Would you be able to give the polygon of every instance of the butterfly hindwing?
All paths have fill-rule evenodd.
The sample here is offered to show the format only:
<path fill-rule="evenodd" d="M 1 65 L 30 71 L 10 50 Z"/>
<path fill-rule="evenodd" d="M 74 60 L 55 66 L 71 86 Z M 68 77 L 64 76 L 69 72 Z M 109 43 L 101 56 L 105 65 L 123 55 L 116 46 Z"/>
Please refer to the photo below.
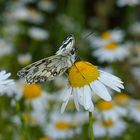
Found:
<path fill-rule="evenodd" d="M 66 63 L 64 62 L 66 61 L 62 61 L 62 57 L 57 55 L 55 55 L 50 57 L 49 57 L 38 61 L 34 63 L 27 66 L 19 71 L 18 74 L 21 77 L 25 77 L 27 83 L 36 83 L 40 82 L 49 81 L 53 79 L 55 79 L 53 78 L 62 74 L 66 71 L 67 67 Z"/>

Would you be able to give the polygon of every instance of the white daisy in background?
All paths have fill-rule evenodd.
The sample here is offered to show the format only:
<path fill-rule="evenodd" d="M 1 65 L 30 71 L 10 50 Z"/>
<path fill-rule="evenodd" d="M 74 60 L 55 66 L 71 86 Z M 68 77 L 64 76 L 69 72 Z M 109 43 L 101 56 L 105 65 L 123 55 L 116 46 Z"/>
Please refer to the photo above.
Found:
<path fill-rule="evenodd" d="M 23 96 L 26 101 L 25 102 L 25 103 L 28 107 L 29 103 L 31 105 L 33 110 L 32 110 L 30 115 L 37 120 L 35 121 L 39 123 L 38 124 L 42 126 L 46 125 L 46 122 L 45 124 L 47 117 L 46 118 L 47 109 L 48 111 L 50 101 L 54 101 L 56 99 L 53 95 L 48 93 L 43 90 L 39 84 L 30 84 L 32 85 L 25 84 L 23 87 Z"/>
<path fill-rule="evenodd" d="M 9 97 L 13 98 L 13 100 L 11 102 L 12 106 L 15 106 L 15 100 L 20 100 L 22 97 L 23 96 L 22 91 L 23 91 L 21 85 L 21 81 L 14 81 L 14 83 L 10 88 L 6 88 L 5 90 L 5 94 Z"/>
<path fill-rule="evenodd" d="M 54 140 L 50 138 L 51 137 L 45 136 L 40 137 L 38 140 Z"/>
<path fill-rule="evenodd" d="M 64 96 L 62 100 L 63 102 L 61 109 L 61 112 L 64 112 L 65 109 L 71 95 L 71 93 L 74 97 L 74 100 L 76 107 L 77 110 L 79 110 L 79 104 L 84 107 L 85 110 L 92 112 L 94 108 L 93 101 L 92 103 L 92 98 L 93 94 L 97 94 L 99 96 L 103 99 L 107 101 L 111 101 L 111 97 L 106 87 L 106 86 L 110 88 L 115 90 L 115 91 L 119 92 L 125 87 L 121 84 L 123 83 L 120 78 L 108 73 L 97 69 L 97 67 L 88 62 L 84 61 L 78 61 L 80 62 L 76 62 L 69 70 L 69 76 L 68 74 L 69 79 L 69 82 L 70 86 Z"/>
<path fill-rule="evenodd" d="M 71 115 L 73 115 L 73 124 L 75 124 L 75 125 L 80 127 L 81 126 L 88 122 L 88 115 L 90 115 L 86 112 L 77 112 Z"/>
<path fill-rule="evenodd" d="M 131 102 L 131 97 L 126 94 L 128 93 L 118 93 L 120 94 L 116 94 L 114 97 L 114 100 L 115 104 L 116 104 L 122 107 L 127 107 Z"/>
<path fill-rule="evenodd" d="M 125 110 L 123 110 L 113 102 L 109 102 L 103 101 L 102 100 L 100 101 L 96 104 L 96 108 L 95 112 L 96 116 L 97 119 L 101 119 L 103 118 L 105 120 L 110 120 L 110 119 L 115 121 L 122 117 L 123 116 L 127 115 L 126 114 L 126 112 L 122 112 Z"/>
<path fill-rule="evenodd" d="M 131 72 L 136 80 L 137 80 L 139 85 L 140 85 L 140 66 L 135 66 L 137 67 L 132 67 L 131 70 Z"/>
<path fill-rule="evenodd" d="M 49 35 L 48 31 L 45 30 L 37 27 L 31 27 L 28 31 L 28 35 L 32 38 L 36 40 L 44 40 L 48 39 Z"/>
<path fill-rule="evenodd" d="M 93 127 L 95 137 L 99 137 L 97 138 L 108 136 L 110 137 L 114 137 L 122 135 L 122 134 L 126 129 L 126 123 L 120 119 L 116 121 L 115 121 L 111 119 L 109 120 L 98 120 L 94 122 Z"/>
<path fill-rule="evenodd" d="M 55 5 L 54 1 L 50 0 L 40 0 L 38 4 L 38 7 L 42 10 L 49 12 L 53 12 L 56 8 L 56 3 Z"/>
<path fill-rule="evenodd" d="M 48 111 L 52 103 L 55 103 L 53 102 L 57 100 L 56 99 L 53 94 L 52 96 L 51 94 L 44 91 L 42 91 L 42 93 L 39 97 L 35 99 L 30 101 L 31 105 L 32 105 L 33 109 L 31 113 L 31 117 L 32 115 L 37 121 L 40 126 L 41 124 L 41 127 L 45 127 L 46 126 L 48 122 L 47 121 L 48 116 L 46 115 L 48 115 Z"/>
<path fill-rule="evenodd" d="M 3 39 L 0 39 L 0 57 L 3 57 L 5 55 L 11 54 L 13 49 L 12 45 L 7 42 Z"/>
<path fill-rule="evenodd" d="M 140 20 L 139 22 L 135 22 L 130 26 L 129 30 L 130 34 L 131 34 L 135 36 L 140 36 Z"/>
<path fill-rule="evenodd" d="M 130 105 L 129 107 L 129 111 L 128 116 L 135 121 L 139 123 L 140 123 L 140 101 L 138 100 L 133 100 Z"/>
<path fill-rule="evenodd" d="M 132 99 L 130 98 L 131 97 L 126 94 L 128 93 L 119 93 L 121 94 L 116 94 L 114 97 L 114 103 L 119 107 L 117 111 L 119 112 L 117 113 L 122 115 L 120 116 L 127 116 L 129 112 L 129 106 L 131 103 Z"/>
<path fill-rule="evenodd" d="M 130 53 L 128 63 L 129 61 L 130 65 L 134 66 L 134 72 L 136 67 L 136 69 L 139 68 L 140 62 L 140 42 L 134 42 L 130 44 L 132 45 L 131 46 L 129 50 Z M 132 74 L 133 72 L 133 66 L 132 68 Z"/>
<path fill-rule="evenodd" d="M 106 32 L 101 33 L 99 37 L 97 36 L 96 38 L 96 34 L 92 36 L 89 36 L 88 39 L 90 43 L 92 48 L 99 48 L 103 46 L 108 43 L 113 42 L 117 42 L 118 43 L 122 41 L 124 37 L 124 32 L 123 31 L 118 29 L 113 29 L 115 30 L 104 31 Z"/>
<path fill-rule="evenodd" d="M 39 24 L 43 22 L 44 21 L 44 17 L 43 16 L 40 12 L 33 8 L 29 8 L 22 6 L 18 6 L 20 7 L 15 8 L 14 12 L 13 9 L 11 10 L 12 14 L 12 17 L 10 18 L 13 18 L 17 20 L 23 20 L 33 23 Z"/>
<path fill-rule="evenodd" d="M 41 96 L 42 92 L 42 89 L 40 85 L 38 84 L 34 84 L 28 85 L 30 84 L 24 84 L 23 87 L 23 97 L 27 100 L 33 100 Z"/>
<path fill-rule="evenodd" d="M 61 139 L 70 138 L 81 131 L 79 127 L 75 124 L 74 124 L 72 115 L 70 114 L 65 114 L 67 113 L 63 114 L 63 115 L 58 112 L 53 112 L 50 118 L 51 120 L 50 119 L 49 124 L 47 124 L 45 129 L 44 130 L 45 134 L 51 138 L 54 139 Z"/>
<path fill-rule="evenodd" d="M 140 1 L 138 0 L 117 0 L 117 4 L 119 7 L 123 7 L 128 5 L 131 6 L 135 6 L 139 4 L 140 4 Z"/>
<path fill-rule="evenodd" d="M 4 27 L 3 25 L 2 31 L 3 31 L 5 35 L 8 40 L 12 40 L 13 38 L 14 36 L 15 38 L 15 34 L 16 35 L 20 32 L 21 32 L 22 29 L 19 24 L 15 21 L 11 20 L 12 19 L 8 17 L 11 15 L 6 16 L 8 15 L 4 15 L 6 18 L 6 22 Z"/>
<path fill-rule="evenodd" d="M 100 62 L 107 62 L 120 61 L 125 60 L 123 59 L 127 57 L 129 53 L 126 45 L 120 45 L 115 42 L 111 42 L 107 44 L 106 44 L 102 47 L 101 47 L 94 51 L 93 50 L 93 54 L 92 52 L 93 56 L 96 56 Z"/>
<path fill-rule="evenodd" d="M 62 76 L 60 77 L 56 77 L 54 80 L 54 84 L 58 87 L 63 89 L 63 91 L 66 86 L 68 81 L 66 78 L 67 77 Z M 61 81 L 61 82 L 60 83 L 60 81 Z"/>
<path fill-rule="evenodd" d="M 19 54 L 17 59 L 19 64 L 23 65 L 27 65 L 27 64 L 31 63 L 32 59 L 32 55 L 28 53 L 24 54 Z"/>
<path fill-rule="evenodd" d="M 62 26 L 66 32 L 75 32 L 75 28 L 77 33 L 79 30 L 80 32 L 80 27 L 78 22 L 77 22 L 71 17 L 64 14 L 61 14 L 60 17 L 59 15 L 57 19 L 58 21 Z"/>
<path fill-rule="evenodd" d="M 6 90 L 10 90 L 11 88 L 14 84 L 14 80 L 8 78 L 11 76 L 11 73 L 6 73 L 6 71 L 4 70 L 2 71 L 0 71 L 0 95 L 6 94 L 5 93 Z"/>

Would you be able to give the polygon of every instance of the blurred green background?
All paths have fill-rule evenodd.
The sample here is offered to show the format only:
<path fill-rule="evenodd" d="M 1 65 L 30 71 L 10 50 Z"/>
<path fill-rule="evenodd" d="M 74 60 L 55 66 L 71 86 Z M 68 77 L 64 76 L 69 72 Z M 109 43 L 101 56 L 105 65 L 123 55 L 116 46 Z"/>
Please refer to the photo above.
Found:
<path fill-rule="evenodd" d="M 104 70 L 112 73 L 121 78 L 124 82 L 125 89 L 121 92 L 129 96 L 122 100 L 124 106 L 120 108 L 125 110 L 121 112 L 128 112 L 124 115 L 120 115 L 121 121 L 125 122 L 125 130 L 117 135 L 112 135 L 106 131 L 111 126 L 104 126 L 106 133 L 99 137 L 95 135 L 95 139 L 100 140 L 138 140 L 140 136 L 140 53 L 140 1 L 136 0 L 5 0 L 1 0 L 0 4 L 0 69 L 11 73 L 11 78 L 15 80 L 16 86 L 10 91 L 5 91 L 0 94 L 0 140 L 55 140 L 59 139 L 70 140 L 86 140 L 90 139 L 88 133 L 88 116 L 86 116 L 86 112 L 82 111 L 83 114 L 78 114 L 71 104 L 70 106 L 64 115 L 76 120 L 76 116 L 79 115 L 79 117 L 84 119 L 80 122 L 78 120 L 74 122 L 75 125 L 70 126 L 71 131 L 67 135 L 68 128 L 62 132 L 65 133 L 61 135 L 61 132 L 52 129 L 52 131 L 48 130 L 49 125 L 54 123 L 53 118 L 63 118 L 60 113 L 61 101 L 59 98 L 64 91 L 67 79 L 65 75 L 61 78 L 50 82 L 41 84 L 35 88 L 35 90 L 28 91 L 27 94 L 37 93 L 37 95 L 31 99 L 24 96 L 26 84 L 17 75 L 17 71 L 31 63 L 41 59 L 55 54 L 65 37 L 70 34 L 74 35 L 76 41 L 75 45 L 78 53 L 79 58 L 77 59 L 88 61 Z M 115 42 L 119 47 L 123 46 L 124 53 L 120 51 L 114 58 L 116 54 L 110 53 L 113 59 L 104 59 L 100 62 L 100 56 L 97 56 L 94 52 L 106 46 L 108 42 Z M 96 123 L 96 115 L 102 114 L 102 111 L 97 109 L 94 119 Z M 95 104 L 99 102 L 99 98 L 98 100 L 93 99 Z M 116 93 L 111 92 L 112 96 L 116 96 Z M 119 106 L 114 100 L 115 106 Z M 56 134 L 56 138 L 50 136 Z M 43 95 L 45 91 L 47 95 Z M 43 96 L 39 96 L 41 92 Z M 39 104 L 43 102 L 43 106 Z"/>

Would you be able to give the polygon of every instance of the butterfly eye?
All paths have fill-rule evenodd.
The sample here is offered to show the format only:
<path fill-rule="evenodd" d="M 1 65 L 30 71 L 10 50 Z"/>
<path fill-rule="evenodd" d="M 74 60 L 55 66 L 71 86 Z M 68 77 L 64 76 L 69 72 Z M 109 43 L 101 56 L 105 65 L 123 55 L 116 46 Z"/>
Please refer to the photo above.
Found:
<path fill-rule="evenodd" d="M 72 49 L 70 53 L 73 55 L 74 53 L 75 55 L 75 49 Z"/>

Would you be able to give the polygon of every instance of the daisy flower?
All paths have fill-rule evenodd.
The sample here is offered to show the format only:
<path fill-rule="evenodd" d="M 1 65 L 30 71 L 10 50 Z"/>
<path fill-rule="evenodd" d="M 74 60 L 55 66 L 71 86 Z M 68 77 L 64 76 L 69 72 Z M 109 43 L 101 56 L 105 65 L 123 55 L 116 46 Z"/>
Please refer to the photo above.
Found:
<path fill-rule="evenodd" d="M 40 96 L 41 96 L 42 92 L 41 86 L 38 84 L 34 84 L 28 85 L 30 84 L 25 84 L 23 88 L 23 97 L 26 99 L 34 99 Z"/>
<path fill-rule="evenodd" d="M 9 89 L 5 90 L 5 92 L 8 96 L 12 98 L 11 105 L 14 106 L 16 105 L 16 101 L 19 101 L 23 96 L 23 87 L 25 82 L 23 81 L 25 80 L 20 80 L 22 79 L 14 81 L 14 83 L 10 89 L 9 91 Z"/>
<path fill-rule="evenodd" d="M 128 59 L 128 63 L 129 61 L 130 65 L 134 66 L 132 68 L 132 75 L 133 73 L 133 68 L 134 70 L 134 77 L 135 75 L 137 80 L 138 78 L 139 80 L 140 75 L 139 77 L 139 70 L 140 66 L 139 68 L 140 62 L 140 42 L 134 42 L 136 43 L 132 42 L 128 42 L 132 44 L 129 46 L 131 46 L 129 50 L 130 54 Z M 136 71 L 136 75 L 135 74 L 135 69 Z"/>
<path fill-rule="evenodd" d="M 27 53 L 28 54 L 22 54 L 18 55 L 18 59 L 17 57 L 19 64 L 24 65 L 26 65 L 30 63 L 32 59 L 32 58 L 31 54 Z"/>
<path fill-rule="evenodd" d="M 4 94 L 6 90 L 11 90 L 9 89 L 13 86 L 14 82 L 12 79 L 7 79 L 10 77 L 11 73 L 6 73 L 6 71 L 4 70 L 2 71 L 0 71 L 0 95 L 3 95 Z"/>
<path fill-rule="evenodd" d="M 97 118 L 99 119 L 104 118 L 104 120 L 110 120 L 108 119 L 117 120 L 121 117 L 126 115 L 126 111 L 124 112 L 123 112 L 124 110 L 118 106 L 113 102 L 107 102 L 102 100 L 100 101 L 96 104 L 96 108 L 95 113 Z"/>
<path fill-rule="evenodd" d="M 93 52 L 93 56 L 96 56 L 100 62 L 111 62 L 119 60 L 119 61 L 123 60 L 127 55 L 128 57 L 128 48 L 127 50 L 126 46 L 122 45 L 120 45 L 114 42 L 111 42 L 107 44 L 102 47 L 101 47 Z"/>
<path fill-rule="evenodd" d="M 122 134 L 125 130 L 126 129 L 126 125 L 125 122 L 120 119 L 121 120 L 115 121 L 111 119 L 109 120 L 99 120 L 95 121 L 93 125 L 94 133 L 95 137 L 104 137 L 108 135 L 110 137 L 114 137 L 122 135 Z"/>
<path fill-rule="evenodd" d="M 46 128 L 44 130 L 45 134 L 51 138 L 54 139 L 62 139 L 71 138 L 74 134 L 79 133 L 80 130 L 79 127 L 77 128 L 76 124 L 74 124 L 72 117 L 70 114 L 63 114 L 63 115 L 58 112 L 53 112 L 51 116 L 51 120 L 49 121 L 50 123 L 46 125 Z"/>
<path fill-rule="evenodd" d="M 123 83 L 120 78 L 117 77 L 113 75 L 98 69 L 97 67 L 88 62 L 84 61 L 78 61 L 80 62 L 76 62 L 69 70 L 69 75 L 68 75 L 70 87 L 67 90 L 62 100 L 63 100 L 63 103 L 61 108 L 61 112 L 65 112 L 64 111 L 69 100 L 71 96 L 72 95 L 73 95 L 75 104 L 78 111 L 80 109 L 79 106 L 79 104 L 84 107 L 84 109 L 90 112 L 92 112 L 94 108 L 93 101 L 92 103 L 92 98 L 93 94 L 97 94 L 99 96 L 103 99 L 107 101 L 111 101 L 111 97 L 107 89 L 107 87 L 108 87 L 115 90 L 116 91 L 120 92 L 124 87 L 122 84 Z"/>
<path fill-rule="evenodd" d="M 135 36 L 140 36 L 140 22 L 134 22 L 130 27 L 129 31 L 130 33 L 131 34 Z"/>
<path fill-rule="evenodd" d="M 139 123 L 140 123 L 140 101 L 138 100 L 134 100 L 130 103 L 132 104 L 129 106 L 129 112 L 131 113 L 128 114 L 130 118 Z"/>
<path fill-rule="evenodd" d="M 71 17 L 67 15 L 63 14 L 57 17 L 59 18 L 57 18 L 58 22 L 62 25 L 63 29 L 67 32 L 75 32 L 75 28 L 77 32 L 81 29 L 79 27 L 79 23 L 75 21 L 72 17 Z"/>
<path fill-rule="evenodd" d="M 30 7 L 30 8 L 22 6 L 17 6 L 19 7 L 16 7 L 14 11 L 10 12 L 13 14 L 10 16 L 17 20 L 23 20 L 33 23 L 39 24 L 43 22 L 44 21 L 44 17 L 43 16 L 40 12 L 35 9 Z"/>
<path fill-rule="evenodd" d="M 38 4 L 38 7 L 42 10 L 49 12 L 53 12 L 56 8 L 56 4 L 51 0 L 40 0 Z"/>
<path fill-rule="evenodd" d="M 55 100 L 55 99 L 54 95 L 52 95 L 43 90 L 39 84 L 34 84 L 28 85 L 30 84 L 25 84 L 23 87 L 23 96 L 25 100 L 25 103 L 27 106 L 30 105 L 32 106 L 32 110 L 30 115 L 34 118 L 35 118 L 37 123 L 42 126 L 46 125 L 46 121 L 47 117 L 46 118 L 47 111 L 49 108 L 49 104 L 50 102 Z"/>
<path fill-rule="evenodd" d="M 120 8 L 121 7 L 128 5 L 131 6 L 135 6 L 139 4 L 140 2 L 139 0 L 117 0 L 117 4 Z"/>
<path fill-rule="evenodd" d="M 63 90 L 64 90 L 64 86 L 65 88 L 67 84 L 67 80 L 66 77 L 62 76 L 60 77 L 56 77 L 54 80 L 54 82 L 55 86 Z M 61 81 L 61 82 L 60 83 L 60 81 Z"/>
<path fill-rule="evenodd" d="M 42 93 L 39 97 L 35 99 L 30 101 L 30 103 L 32 107 L 31 116 L 32 116 L 37 120 L 38 124 L 42 126 L 46 125 L 46 121 L 47 117 L 46 118 L 47 111 L 49 107 L 49 99 L 47 98 L 47 94 L 49 93 L 43 92 Z"/>
<path fill-rule="evenodd" d="M 116 94 L 114 98 L 114 102 L 118 105 L 122 107 L 127 107 L 131 102 L 131 98 L 126 94 L 128 93 L 119 93 L 121 94 Z"/>
<path fill-rule="evenodd" d="M 47 136 L 43 136 L 45 137 L 41 137 L 37 140 L 54 140 L 52 139 Z"/>
<path fill-rule="evenodd" d="M 88 39 L 90 43 L 93 48 L 98 48 L 104 45 L 105 44 L 112 42 L 117 42 L 118 43 L 122 41 L 124 37 L 124 32 L 123 31 L 118 29 L 113 29 L 115 30 L 109 30 L 101 33 L 100 36 L 96 36 L 90 37 Z"/>
<path fill-rule="evenodd" d="M 13 49 L 12 46 L 13 45 L 11 45 L 3 39 L 0 39 L 0 57 L 4 57 L 3 56 L 11 53 Z"/>
<path fill-rule="evenodd" d="M 134 77 L 137 81 L 140 86 L 140 66 L 136 66 L 131 68 L 131 72 Z"/>
<path fill-rule="evenodd" d="M 28 34 L 31 38 L 38 40 L 44 40 L 48 38 L 49 37 L 49 33 L 45 30 L 37 27 L 33 27 L 29 29 Z"/>

